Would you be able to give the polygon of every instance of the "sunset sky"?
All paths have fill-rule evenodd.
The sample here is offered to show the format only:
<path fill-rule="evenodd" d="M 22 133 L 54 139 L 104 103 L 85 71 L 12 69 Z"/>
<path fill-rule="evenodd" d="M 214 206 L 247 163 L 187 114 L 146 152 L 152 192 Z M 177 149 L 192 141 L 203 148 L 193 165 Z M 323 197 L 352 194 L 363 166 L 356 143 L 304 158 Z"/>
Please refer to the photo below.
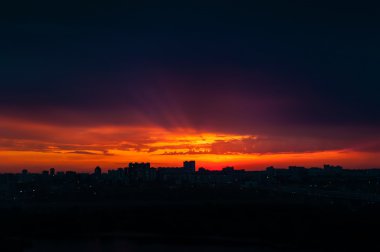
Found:
<path fill-rule="evenodd" d="M 8 6 L 1 9 L 0 72 L 0 172 L 25 170 L 38 171 L 52 167 L 58 170 L 91 170 L 98 165 L 106 169 L 124 167 L 130 162 L 151 162 L 152 166 L 181 166 L 183 160 L 196 160 L 198 165 L 215 170 L 230 165 L 240 168 L 258 170 L 269 166 L 286 167 L 290 165 L 321 166 L 326 163 L 352 168 L 380 168 L 380 55 L 379 10 L 373 6 L 346 3 L 324 5 L 318 1 L 268 1 L 264 4 L 241 4 L 237 1 L 204 1 L 200 4 L 177 1 L 166 4 L 121 3 L 115 4 L 72 4 L 68 2 L 52 5 Z"/>

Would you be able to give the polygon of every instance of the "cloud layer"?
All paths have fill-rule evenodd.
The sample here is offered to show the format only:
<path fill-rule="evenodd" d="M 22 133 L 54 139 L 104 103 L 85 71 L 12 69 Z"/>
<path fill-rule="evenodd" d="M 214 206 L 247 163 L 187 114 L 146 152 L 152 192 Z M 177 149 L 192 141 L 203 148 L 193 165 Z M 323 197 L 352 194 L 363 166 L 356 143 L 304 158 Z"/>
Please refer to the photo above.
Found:
<path fill-rule="evenodd" d="M 84 167 L 107 161 L 107 165 L 113 166 L 121 162 L 147 159 L 163 165 L 165 156 L 173 164 L 184 158 L 197 158 L 206 162 L 244 162 L 245 167 L 269 164 L 279 159 L 271 155 L 282 155 L 282 161 L 303 160 L 300 155 L 310 164 L 320 164 L 322 156 L 336 163 L 342 162 L 350 166 L 379 166 L 380 120 L 379 78 L 378 67 L 380 37 L 373 31 L 378 28 L 380 21 L 375 8 L 346 4 L 345 8 L 338 4 L 331 3 L 327 6 L 319 2 L 286 3 L 276 0 L 274 4 L 230 4 L 219 0 L 217 4 L 205 2 L 201 5 L 177 3 L 169 6 L 122 3 L 116 7 L 112 5 L 67 6 L 51 12 L 48 5 L 41 6 L 33 5 L 25 13 L 18 8 L 8 10 L 0 17 L 2 30 L 0 69 L 0 152 L 5 166 L 21 167 L 15 156 L 22 156 L 36 167 L 41 164 L 70 162 L 70 166 Z M 352 153 L 344 157 L 339 153 Z M 327 157 L 327 153 L 336 153 Z"/>

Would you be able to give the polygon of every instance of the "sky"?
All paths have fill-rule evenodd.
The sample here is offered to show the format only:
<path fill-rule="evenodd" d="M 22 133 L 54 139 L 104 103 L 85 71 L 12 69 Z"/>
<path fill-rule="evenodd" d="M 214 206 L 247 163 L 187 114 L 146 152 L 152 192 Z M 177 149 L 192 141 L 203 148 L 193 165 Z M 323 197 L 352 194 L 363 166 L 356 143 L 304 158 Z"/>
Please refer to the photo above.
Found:
<path fill-rule="evenodd" d="M 379 75 L 380 59 L 379 6 L 364 3 L 309 1 L 240 1 L 174 1 L 170 2 L 116 1 L 80 3 L 67 1 L 31 2 L 4 6 L 0 12 L 0 172 L 17 171 L 24 169 L 35 171 L 54 167 L 58 170 L 92 170 L 97 164 L 106 169 L 124 167 L 130 162 L 151 162 L 152 166 L 181 166 L 183 160 L 196 160 L 199 166 L 217 170 L 227 165 L 250 170 L 259 170 L 269 166 L 286 167 L 290 165 L 321 166 L 326 163 L 352 168 L 369 168 L 380 167 L 380 79 Z"/>

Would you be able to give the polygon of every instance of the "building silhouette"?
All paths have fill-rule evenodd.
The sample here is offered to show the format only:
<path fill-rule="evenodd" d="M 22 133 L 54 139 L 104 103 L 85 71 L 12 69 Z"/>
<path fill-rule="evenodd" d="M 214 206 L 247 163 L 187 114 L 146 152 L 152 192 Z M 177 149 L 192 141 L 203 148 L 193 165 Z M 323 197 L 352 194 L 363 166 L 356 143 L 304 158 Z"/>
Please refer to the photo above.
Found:
<path fill-rule="evenodd" d="M 102 171 L 100 167 L 98 165 L 94 170 L 94 176 L 96 177 L 100 177 L 102 173 Z"/>
<path fill-rule="evenodd" d="M 191 173 L 195 173 L 196 169 L 196 162 L 194 161 L 184 161 L 183 163 L 183 167 L 185 171 Z"/>
<path fill-rule="evenodd" d="M 55 168 L 50 168 L 50 171 L 49 169 L 50 176 L 55 176 Z"/>

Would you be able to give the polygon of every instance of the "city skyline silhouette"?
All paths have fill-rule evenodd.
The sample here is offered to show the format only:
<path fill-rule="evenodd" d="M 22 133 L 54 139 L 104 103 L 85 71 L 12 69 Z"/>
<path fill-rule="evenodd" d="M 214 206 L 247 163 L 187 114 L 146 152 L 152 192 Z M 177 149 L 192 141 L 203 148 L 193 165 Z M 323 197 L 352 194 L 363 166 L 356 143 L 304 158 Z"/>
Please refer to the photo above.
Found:
<path fill-rule="evenodd" d="M 380 225 L 380 32 L 380 5 L 374 1 L 265 0 L 255 1 L 204 0 L 200 1 L 22 1 L 3 1 L 0 14 L 0 252 L 203 252 L 260 252 L 380 251 L 377 231 Z"/>

